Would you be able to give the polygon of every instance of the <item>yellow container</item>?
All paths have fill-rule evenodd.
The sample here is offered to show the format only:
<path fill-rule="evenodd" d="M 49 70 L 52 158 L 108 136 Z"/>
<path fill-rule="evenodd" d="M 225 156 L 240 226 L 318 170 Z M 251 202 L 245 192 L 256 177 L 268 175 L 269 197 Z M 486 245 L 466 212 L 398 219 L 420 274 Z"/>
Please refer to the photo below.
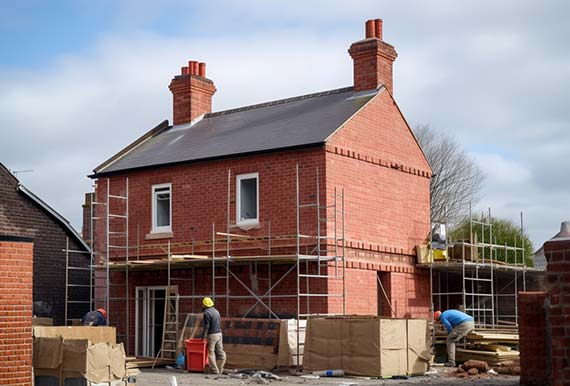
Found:
<path fill-rule="evenodd" d="M 436 261 L 447 260 L 447 251 L 445 250 L 432 249 L 433 260 Z"/>

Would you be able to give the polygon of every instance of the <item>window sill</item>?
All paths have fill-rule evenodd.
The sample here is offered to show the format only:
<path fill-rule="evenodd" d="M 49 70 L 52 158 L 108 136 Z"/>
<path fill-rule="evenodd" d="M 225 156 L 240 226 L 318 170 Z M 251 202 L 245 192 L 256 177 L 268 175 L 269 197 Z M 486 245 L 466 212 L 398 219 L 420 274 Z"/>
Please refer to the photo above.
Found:
<path fill-rule="evenodd" d="M 261 228 L 259 221 L 247 221 L 245 222 L 240 222 L 236 223 L 236 226 L 241 229 L 244 230 L 258 229 Z"/>
<path fill-rule="evenodd" d="M 145 240 L 151 240 L 160 239 L 173 238 L 173 232 L 151 232 L 145 236 Z"/>

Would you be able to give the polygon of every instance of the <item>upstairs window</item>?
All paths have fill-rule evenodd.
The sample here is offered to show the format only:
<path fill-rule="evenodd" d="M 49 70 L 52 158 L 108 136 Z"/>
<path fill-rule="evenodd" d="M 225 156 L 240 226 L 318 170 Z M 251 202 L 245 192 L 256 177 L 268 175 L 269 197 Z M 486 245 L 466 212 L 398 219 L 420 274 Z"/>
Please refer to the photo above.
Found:
<path fill-rule="evenodd" d="M 169 182 L 168 184 L 152 185 L 152 233 L 170 232 L 172 231 L 171 222 L 171 212 L 172 208 L 171 203 L 171 185 Z"/>
<path fill-rule="evenodd" d="M 237 218 L 237 224 L 257 224 L 259 221 L 259 214 L 258 173 L 252 173 L 248 174 L 244 174 L 236 176 L 237 182 L 237 206 L 236 210 Z"/>

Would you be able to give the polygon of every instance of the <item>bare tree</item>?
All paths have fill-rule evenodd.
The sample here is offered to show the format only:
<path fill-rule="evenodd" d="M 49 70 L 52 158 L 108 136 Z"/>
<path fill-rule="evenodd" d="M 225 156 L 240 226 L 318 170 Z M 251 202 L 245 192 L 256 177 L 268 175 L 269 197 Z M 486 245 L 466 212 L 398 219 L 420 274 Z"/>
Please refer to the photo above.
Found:
<path fill-rule="evenodd" d="M 433 174 L 430 187 L 431 201 L 431 221 L 454 224 L 462 220 L 468 213 L 470 204 L 478 201 L 484 178 L 484 174 L 475 160 L 451 137 L 433 129 L 428 125 L 422 124 L 415 127 L 414 132 L 432 168 Z"/>

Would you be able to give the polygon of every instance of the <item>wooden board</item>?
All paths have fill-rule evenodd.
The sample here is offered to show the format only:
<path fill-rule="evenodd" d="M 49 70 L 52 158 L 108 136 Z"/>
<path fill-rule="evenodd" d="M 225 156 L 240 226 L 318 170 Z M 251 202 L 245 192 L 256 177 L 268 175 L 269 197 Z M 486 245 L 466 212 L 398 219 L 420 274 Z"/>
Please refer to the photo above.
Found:
<path fill-rule="evenodd" d="M 476 332 L 474 333 L 470 333 L 467 337 L 468 339 L 479 340 L 519 340 L 519 335 L 517 334 L 510 334 L 494 333 L 480 332 Z"/>
<path fill-rule="evenodd" d="M 490 366 L 494 366 L 502 363 L 514 360 L 519 359 L 519 352 L 514 350 L 507 352 L 495 352 L 472 350 L 457 348 L 456 351 L 456 361 L 479 360 L 486 361 Z"/>
<path fill-rule="evenodd" d="M 508 346 L 495 344 L 491 344 L 483 342 L 482 343 L 478 343 L 473 345 L 469 345 L 470 349 L 478 351 L 500 352 L 507 352 L 512 351 L 512 348 Z"/>
<path fill-rule="evenodd" d="M 175 361 L 170 359 L 161 359 L 137 357 L 127 357 L 126 364 L 127 369 L 144 368 L 149 368 L 153 367 L 153 365 L 157 366 L 170 365 L 175 363 Z"/>
<path fill-rule="evenodd" d="M 278 356 L 276 351 L 276 347 L 272 346 L 254 345 L 225 344 L 224 349 L 227 355 L 226 367 L 233 369 L 252 369 L 269 371 L 277 366 L 277 360 Z"/>

